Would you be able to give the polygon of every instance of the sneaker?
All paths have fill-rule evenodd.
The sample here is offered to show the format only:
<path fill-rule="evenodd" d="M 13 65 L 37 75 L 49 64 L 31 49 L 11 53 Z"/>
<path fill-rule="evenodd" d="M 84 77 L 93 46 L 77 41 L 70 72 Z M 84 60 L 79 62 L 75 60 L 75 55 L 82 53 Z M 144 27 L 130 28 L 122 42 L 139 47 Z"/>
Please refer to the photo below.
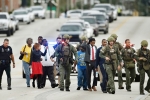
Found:
<path fill-rule="evenodd" d="M 70 92 L 70 89 L 68 88 L 66 88 L 66 91 Z"/>
<path fill-rule="evenodd" d="M 82 89 L 85 91 L 88 91 L 88 89 L 86 88 Z"/>
<path fill-rule="evenodd" d="M 88 90 L 88 91 L 92 91 L 92 88 L 91 88 L 89 89 Z"/>
<path fill-rule="evenodd" d="M 11 90 L 12 89 L 10 85 L 9 87 L 8 85 L 7 90 Z"/>
<path fill-rule="evenodd" d="M 60 88 L 60 91 L 64 91 L 65 90 Z"/>
<path fill-rule="evenodd" d="M 54 88 L 58 86 L 60 84 L 54 84 L 50 87 Z"/>
<path fill-rule="evenodd" d="M 78 87 L 77 90 L 80 90 L 81 87 Z"/>

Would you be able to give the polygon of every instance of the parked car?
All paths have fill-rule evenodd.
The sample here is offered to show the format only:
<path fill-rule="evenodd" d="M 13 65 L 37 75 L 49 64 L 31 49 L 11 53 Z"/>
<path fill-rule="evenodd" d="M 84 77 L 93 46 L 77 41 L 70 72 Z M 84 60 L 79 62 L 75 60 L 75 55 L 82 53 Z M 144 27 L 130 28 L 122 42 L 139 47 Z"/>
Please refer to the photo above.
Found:
<path fill-rule="evenodd" d="M 14 31 L 20 30 L 19 29 L 19 22 L 15 17 L 14 15 L 10 15 L 10 18 L 12 22 L 13 30 Z"/>
<path fill-rule="evenodd" d="M 70 20 L 66 23 L 80 23 L 82 26 L 83 27 L 85 28 L 85 21 L 80 19 L 73 19 L 75 20 Z"/>
<path fill-rule="evenodd" d="M 14 31 L 13 33 L 13 25 L 11 19 L 10 21 L 10 17 L 8 13 L 6 12 L 0 12 L 0 34 L 6 34 L 8 36 L 13 35 Z"/>
<path fill-rule="evenodd" d="M 30 8 L 26 8 L 30 16 L 30 18 L 32 21 L 33 23 L 35 20 L 35 16 L 32 9 Z"/>
<path fill-rule="evenodd" d="M 99 28 L 97 22 L 96 17 L 90 16 L 85 16 L 80 18 L 86 22 L 89 22 L 91 26 L 92 26 L 94 31 L 93 34 L 96 36 L 98 36 L 99 32 Z"/>
<path fill-rule="evenodd" d="M 98 30 L 101 31 L 103 31 L 105 35 L 106 34 L 107 34 L 109 30 L 109 24 L 108 19 L 104 13 L 99 13 L 101 12 L 97 13 L 91 13 L 87 16 L 94 16 L 96 18 L 98 26 Z"/>
<path fill-rule="evenodd" d="M 18 21 L 21 22 L 28 24 L 32 23 L 31 22 L 30 15 L 26 9 L 17 9 L 19 10 L 14 10 L 12 14 L 13 14 Z"/>
<path fill-rule="evenodd" d="M 93 8 L 90 10 L 98 11 L 105 14 L 107 18 L 108 20 L 109 18 L 109 16 L 107 14 L 107 10 L 104 8 Z"/>
<path fill-rule="evenodd" d="M 80 37 L 81 39 L 82 36 L 86 36 L 87 38 L 87 33 L 85 28 L 83 27 L 81 23 L 65 23 L 61 26 L 60 31 L 58 28 L 57 31 L 58 31 L 60 36 L 64 36 L 62 35 L 67 34 L 71 36 L 70 43 L 72 44 L 76 44 L 76 46 L 81 43 Z"/>
<path fill-rule="evenodd" d="M 46 18 L 46 10 L 41 6 L 32 6 L 31 9 L 32 9 L 35 16 L 36 17 L 44 19 Z"/>
<path fill-rule="evenodd" d="M 67 18 L 80 18 L 82 15 L 82 10 L 76 9 L 75 10 L 71 10 L 67 11 Z"/>
<path fill-rule="evenodd" d="M 113 5 L 109 4 L 105 3 L 107 4 L 103 3 L 100 3 L 102 4 L 97 4 L 93 7 L 96 8 L 105 8 L 107 10 L 107 14 L 109 17 L 109 22 L 113 22 L 114 18 L 113 17 L 113 9 L 110 7 Z"/>
<path fill-rule="evenodd" d="M 118 12 L 115 6 L 111 6 L 111 8 L 113 12 L 113 16 L 114 20 L 117 20 L 118 14 Z"/>

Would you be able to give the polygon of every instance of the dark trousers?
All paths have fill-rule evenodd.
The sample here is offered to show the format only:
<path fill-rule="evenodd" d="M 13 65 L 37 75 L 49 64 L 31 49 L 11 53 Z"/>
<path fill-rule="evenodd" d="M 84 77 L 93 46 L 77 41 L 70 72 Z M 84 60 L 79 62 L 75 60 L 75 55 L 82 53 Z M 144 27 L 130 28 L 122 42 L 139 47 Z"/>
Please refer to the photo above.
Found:
<path fill-rule="evenodd" d="M 91 75 L 93 69 L 93 83 L 92 87 L 97 86 L 97 81 L 95 67 L 95 61 L 90 61 L 90 63 L 86 63 L 87 73 L 87 80 L 88 88 L 91 89 Z"/>
<path fill-rule="evenodd" d="M 40 74 L 36 74 L 38 75 L 34 75 L 33 78 L 33 83 L 37 78 L 37 87 L 40 88 L 41 86 L 41 81 L 42 75 Z"/>
<path fill-rule="evenodd" d="M 10 71 L 11 73 L 11 69 L 10 65 L 0 65 L 0 86 L 1 84 L 3 72 L 5 70 L 7 77 L 7 81 L 10 80 L 11 80 L 11 76 Z M 11 85 L 11 81 L 9 81 L 8 84 L 9 87 Z"/>
<path fill-rule="evenodd" d="M 52 66 L 44 66 L 43 68 L 43 72 L 42 79 L 41 86 L 45 86 L 46 82 L 46 77 L 47 75 L 51 83 L 51 86 L 55 84 L 56 84 L 53 71 L 54 71 L 54 67 Z"/>
<path fill-rule="evenodd" d="M 108 79 L 106 71 L 104 68 L 103 64 L 100 64 L 100 68 L 103 78 L 102 83 L 100 84 L 102 91 L 106 91 L 106 88 Z"/>

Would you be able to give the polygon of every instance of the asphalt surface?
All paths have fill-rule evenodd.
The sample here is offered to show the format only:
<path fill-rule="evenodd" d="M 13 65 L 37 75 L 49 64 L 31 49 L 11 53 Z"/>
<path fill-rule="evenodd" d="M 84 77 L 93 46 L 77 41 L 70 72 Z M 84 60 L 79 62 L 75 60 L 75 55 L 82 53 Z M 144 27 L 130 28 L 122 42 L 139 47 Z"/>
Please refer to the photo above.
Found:
<path fill-rule="evenodd" d="M 4 72 L 3 76 L 2 85 L 3 89 L 0 93 L 0 100 L 53 100 L 104 100 L 144 100 L 149 94 L 145 91 L 146 95 L 144 96 L 139 95 L 139 83 L 135 81 L 132 85 L 132 92 L 128 92 L 124 89 L 125 90 L 118 90 L 118 84 L 119 83 L 115 82 L 116 89 L 116 93 L 115 95 L 109 94 L 103 94 L 99 85 L 99 81 L 98 83 L 97 90 L 99 91 L 95 92 L 83 91 L 82 89 L 79 91 L 76 90 L 77 86 L 77 77 L 75 76 L 71 76 L 71 84 L 70 88 L 71 92 L 62 92 L 57 88 L 53 89 L 50 87 L 50 83 L 47 79 L 47 83 L 45 88 L 43 89 L 31 88 L 33 87 L 27 88 L 26 85 L 26 80 L 22 78 L 22 62 L 18 59 L 20 50 L 26 43 L 26 39 L 29 37 L 33 38 L 35 44 L 36 41 L 37 43 L 37 38 L 38 36 L 42 36 L 48 40 L 53 42 L 58 35 L 56 31 L 63 23 L 67 21 L 67 19 L 47 19 L 43 20 L 39 19 L 29 25 L 21 24 L 20 26 L 20 30 L 18 31 L 12 36 L 8 38 L 10 41 L 10 46 L 12 47 L 16 62 L 16 68 L 11 70 L 12 72 L 12 90 L 10 91 L 7 90 L 6 74 Z M 104 35 L 106 34 L 100 33 L 100 34 L 96 39 L 96 44 L 98 48 L 101 44 L 101 40 L 104 38 L 107 39 L 112 33 L 116 33 L 119 37 L 118 36 L 118 41 L 123 44 L 125 39 L 131 39 L 131 42 L 136 45 L 135 46 L 136 49 L 140 48 L 140 43 L 143 39 L 150 41 L 149 36 L 150 38 L 150 27 L 149 29 L 150 18 L 148 17 L 119 17 L 117 21 L 114 22 L 109 25 L 109 34 Z M 4 39 L 7 37 L 4 35 L 0 35 L 0 43 L 2 44 Z M 145 81 L 146 83 L 147 81 L 147 77 Z M 124 82 L 124 86 L 125 88 L 125 84 Z M 145 99 L 148 100 L 150 99 Z"/>

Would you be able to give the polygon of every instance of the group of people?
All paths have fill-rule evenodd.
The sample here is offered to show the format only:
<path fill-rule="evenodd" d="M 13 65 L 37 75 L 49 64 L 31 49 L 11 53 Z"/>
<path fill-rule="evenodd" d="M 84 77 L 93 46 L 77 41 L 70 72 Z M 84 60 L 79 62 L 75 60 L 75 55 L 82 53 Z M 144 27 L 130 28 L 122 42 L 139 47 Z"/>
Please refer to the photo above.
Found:
<path fill-rule="evenodd" d="M 59 85 L 60 91 L 70 91 L 70 86 L 71 82 L 70 79 L 71 69 L 73 65 L 75 71 L 77 65 L 78 72 L 78 79 L 77 84 L 78 82 L 77 90 L 80 90 L 83 86 L 83 90 L 88 91 L 97 91 L 96 86 L 97 86 L 97 82 L 100 78 L 100 84 L 102 92 L 105 93 L 115 94 L 116 89 L 115 87 L 114 78 L 117 71 L 118 77 L 118 89 L 124 89 L 123 85 L 122 72 L 122 68 L 126 69 L 125 70 L 126 76 L 126 90 L 131 93 L 131 83 L 135 80 L 136 74 L 136 64 L 140 75 L 140 94 L 144 96 L 144 88 L 145 74 L 146 72 L 149 78 L 145 89 L 150 94 L 150 50 L 146 47 L 148 47 L 148 43 L 145 39 L 141 43 L 141 48 L 136 51 L 132 46 L 129 39 L 125 39 L 125 46 L 123 47 L 117 40 L 118 36 L 116 34 L 112 34 L 108 39 L 103 39 L 101 47 L 97 48 L 95 44 L 96 40 L 92 38 L 87 39 L 86 37 L 81 37 L 81 44 L 76 48 L 69 43 L 71 36 L 67 35 L 63 35 L 63 37 L 56 37 L 57 44 L 50 48 L 46 39 L 41 36 L 38 37 L 38 42 L 33 45 L 32 46 L 33 42 L 32 38 L 28 38 L 26 42 L 27 44 L 23 46 L 20 52 L 22 58 L 21 58 L 23 66 L 26 76 L 26 81 L 27 87 L 30 87 L 30 78 L 33 78 L 32 86 L 35 87 L 35 81 L 37 78 L 37 85 L 38 89 L 44 88 L 46 83 L 46 78 L 47 74 L 51 84 L 52 89 Z M 1 83 L 3 71 L 5 70 L 7 75 L 8 86 L 8 90 L 11 90 L 11 86 L 10 65 L 12 59 L 14 69 L 15 65 L 14 57 L 12 52 L 12 48 L 8 45 L 10 40 L 5 39 L 3 44 L 0 48 L 0 89 L 2 89 Z M 58 84 L 56 83 L 55 78 L 56 75 L 58 75 Z M 50 54 L 51 49 L 55 50 L 53 54 Z M 92 71 L 93 73 L 93 79 L 91 85 L 91 81 Z M 54 75 L 54 69 L 57 69 L 57 71 Z M 98 78 L 98 73 L 100 77 Z M 63 83 L 65 79 L 65 84 Z M 56 58 L 56 60 L 53 59 Z"/>

